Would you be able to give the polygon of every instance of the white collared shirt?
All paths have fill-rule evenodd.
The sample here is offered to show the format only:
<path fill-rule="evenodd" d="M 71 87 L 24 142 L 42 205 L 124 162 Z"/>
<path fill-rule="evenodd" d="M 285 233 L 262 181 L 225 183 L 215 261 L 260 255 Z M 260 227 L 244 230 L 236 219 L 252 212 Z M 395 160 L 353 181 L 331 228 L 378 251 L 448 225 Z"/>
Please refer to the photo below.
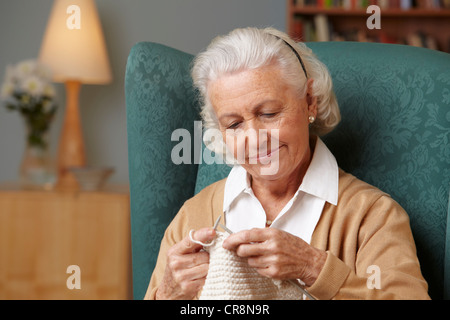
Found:
<path fill-rule="evenodd" d="M 310 243 L 312 235 L 321 215 L 326 201 L 337 206 L 338 196 L 339 169 L 335 158 L 322 141 L 317 137 L 313 157 L 302 182 L 295 194 L 280 212 L 270 227 L 278 228 L 301 238 L 306 242 Z M 225 215 L 226 226 L 234 232 L 255 228 L 264 228 L 266 224 L 266 214 L 261 204 L 254 194 L 250 186 L 248 175 L 245 169 L 240 166 L 234 166 L 228 176 L 225 186 L 223 208 Z"/>

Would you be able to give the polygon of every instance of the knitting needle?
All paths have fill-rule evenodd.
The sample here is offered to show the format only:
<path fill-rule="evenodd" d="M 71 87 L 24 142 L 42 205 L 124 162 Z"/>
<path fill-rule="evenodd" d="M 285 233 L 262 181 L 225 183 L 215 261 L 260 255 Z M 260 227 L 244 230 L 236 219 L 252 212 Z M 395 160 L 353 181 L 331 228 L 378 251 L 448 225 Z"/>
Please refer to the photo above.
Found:
<path fill-rule="evenodd" d="M 288 281 L 295 286 L 305 295 L 311 300 L 318 300 L 314 297 L 296 281 L 291 279 L 288 280 Z M 222 224 L 219 224 L 222 229 L 223 229 L 231 235 L 233 232 L 228 228 Z"/>
<path fill-rule="evenodd" d="M 234 233 L 224 225 L 223 224 L 219 224 L 220 227 L 231 235 L 232 234 Z"/>
<path fill-rule="evenodd" d="M 215 232 L 217 229 L 217 227 L 221 218 L 221 216 L 219 216 L 215 222 L 214 227 Z"/>
<path fill-rule="evenodd" d="M 289 279 L 288 281 L 295 286 L 305 295 L 311 300 L 318 300 L 314 297 L 305 289 L 295 280 Z"/>

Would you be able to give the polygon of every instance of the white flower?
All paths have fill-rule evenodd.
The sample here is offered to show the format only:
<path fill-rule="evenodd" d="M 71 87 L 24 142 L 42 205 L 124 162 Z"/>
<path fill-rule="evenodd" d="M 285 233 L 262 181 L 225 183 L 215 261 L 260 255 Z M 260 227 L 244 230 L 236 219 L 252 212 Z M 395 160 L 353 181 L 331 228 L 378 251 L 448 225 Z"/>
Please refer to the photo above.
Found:
<path fill-rule="evenodd" d="M 49 67 L 45 65 L 41 64 L 37 64 L 36 70 L 35 71 L 36 75 L 43 79 L 47 81 L 51 81 L 52 79 L 52 73 Z"/>
<path fill-rule="evenodd" d="M 50 84 L 48 83 L 44 85 L 43 94 L 48 97 L 51 98 L 53 98 L 55 95 L 55 90 L 53 86 Z"/>
<path fill-rule="evenodd" d="M 1 91 L 1 98 L 4 99 L 9 98 L 13 94 L 15 87 L 13 83 L 9 81 L 5 81 L 2 86 Z"/>
<path fill-rule="evenodd" d="M 3 99 L 10 97 L 13 93 L 15 89 L 15 85 L 16 81 L 15 76 L 14 69 L 11 65 L 7 66 L 5 75 L 1 90 L 1 94 L 0 97 Z"/>
<path fill-rule="evenodd" d="M 27 78 L 27 77 L 35 74 L 37 70 L 37 62 L 34 60 L 29 59 L 31 60 L 26 60 L 17 64 L 17 65 L 15 69 L 16 76 L 19 78 Z"/>
<path fill-rule="evenodd" d="M 54 98 L 55 94 L 55 90 L 51 83 L 51 72 L 49 68 L 35 60 L 30 59 L 19 63 L 14 66 L 8 66 L 5 73 L 4 82 L 1 88 L 1 98 L 11 97 L 14 92 L 22 92 L 30 97 L 25 99 L 33 97 L 40 97 L 45 96 L 49 98 Z"/>
<path fill-rule="evenodd" d="M 21 89 L 32 96 L 37 97 L 42 95 L 44 90 L 44 84 L 39 77 L 35 76 L 36 75 L 31 75 L 23 80 L 21 84 Z"/>

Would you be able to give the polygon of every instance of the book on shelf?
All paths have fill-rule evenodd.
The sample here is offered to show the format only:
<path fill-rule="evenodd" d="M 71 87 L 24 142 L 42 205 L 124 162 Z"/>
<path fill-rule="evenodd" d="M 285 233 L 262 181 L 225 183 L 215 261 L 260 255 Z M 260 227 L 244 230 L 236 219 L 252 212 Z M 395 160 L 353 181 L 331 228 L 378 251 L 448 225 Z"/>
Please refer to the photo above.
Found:
<path fill-rule="evenodd" d="M 327 17 L 323 14 L 319 14 L 314 16 L 314 24 L 316 31 L 316 41 L 330 41 L 330 32 L 331 32 Z"/>
<path fill-rule="evenodd" d="M 374 35 L 372 34 L 369 36 L 365 30 L 357 29 L 352 29 L 342 32 L 338 32 L 334 30 L 332 23 L 331 24 L 326 16 L 327 15 L 319 14 L 312 19 L 304 18 L 297 16 L 294 18 L 292 31 L 292 35 L 295 40 L 304 42 L 327 41 L 347 41 L 372 42 L 402 44 L 439 50 L 436 40 L 431 36 L 419 31 L 415 32 L 411 32 L 407 34 L 402 38 L 394 37 L 388 33 L 382 30 Z"/>
<path fill-rule="evenodd" d="M 370 5 L 378 5 L 382 9 L 400 9 L 404 10 L 415 9 L 428 9 L 432 10 L 445 9 L 450 9 L 450 0 L 295 0 L 294 3 L 296 7 L 315 7 L 321 9 L 333 8 L 352 9 L 362 9 L 366 8 Z"/>

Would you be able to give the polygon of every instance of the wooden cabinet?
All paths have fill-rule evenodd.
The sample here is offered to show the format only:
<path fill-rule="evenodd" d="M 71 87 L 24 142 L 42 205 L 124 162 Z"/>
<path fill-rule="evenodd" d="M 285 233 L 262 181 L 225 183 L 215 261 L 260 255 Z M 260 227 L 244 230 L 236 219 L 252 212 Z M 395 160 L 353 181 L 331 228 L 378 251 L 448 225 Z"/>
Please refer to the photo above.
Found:
<path fill-rule="evenodd" d="M 422 7 L 413 7 L 409 9 L 400 9 L 399 1 L 385 2 L 386 7 L 380 6 L 381 10 L 380 17 L 381 29 L 367 29 L 367 19 L 372 15 L 366 12 L 367 4 L 380 4 L 384 1 L 364 1 L 348 1 L 341 1 L 338 5 L 328 4 L 334 1 L 317 1 L 287 0 L 287 30 L 291 37 L 303 41 L 363 41 L 396 43 L 427 47 L 443 51 L 450 52 L 450 8 L 443 5 L 434 8 Z M 349 2 L 348 6 L 341 5 Z"/>
<path fill-rule="evenodd" d="M 129 203 L 128 188 L 110 188 L 96 192 L 68 191 L 26 191 L 12 185 L 2 185 L 0 189 L 0 299 L 131 299 L 131 265 Z M 79 266 L 80 289 L 69 289 L 66 283 L 72 273 L 67 273 L 67 268 L 72 265 Z"/>

